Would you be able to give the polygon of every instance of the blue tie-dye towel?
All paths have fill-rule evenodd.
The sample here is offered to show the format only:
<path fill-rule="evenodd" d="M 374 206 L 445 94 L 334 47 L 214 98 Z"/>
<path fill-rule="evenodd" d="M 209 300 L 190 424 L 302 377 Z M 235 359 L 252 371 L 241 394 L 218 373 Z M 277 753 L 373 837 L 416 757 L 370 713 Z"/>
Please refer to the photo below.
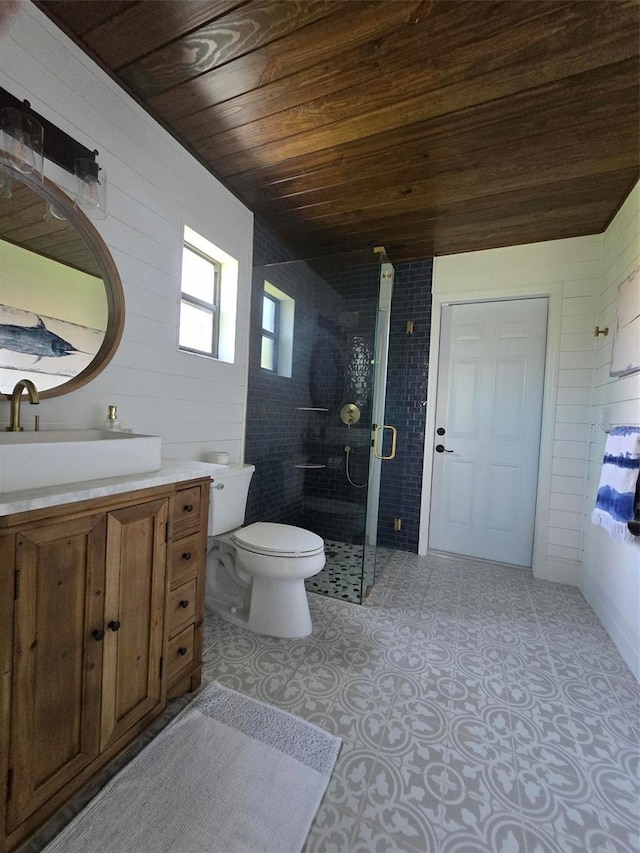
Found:
<path fill-rule="evenodd" d="M 640 426 L 618 426 L 612 428 L 607 440 L 601 476 L 596 501 L 596 506 L 592 513 L 591 520 L 593 524 L 602 526 L 613 539 L 624 541 L 637 540 L 628 530 L 627 522 L 633 519 L 636 487 L 640 468 Z"/>

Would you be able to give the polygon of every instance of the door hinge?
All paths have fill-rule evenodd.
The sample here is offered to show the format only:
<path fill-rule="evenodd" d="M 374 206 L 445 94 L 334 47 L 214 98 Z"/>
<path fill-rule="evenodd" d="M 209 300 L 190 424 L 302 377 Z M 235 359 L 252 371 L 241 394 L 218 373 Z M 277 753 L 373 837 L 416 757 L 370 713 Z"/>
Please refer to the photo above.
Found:
<path fill-rule="evenodd" d="M 20 580 L 21 570 L 18 568 L 16 568 L 14 574 L 14 600 L 18 600 L 20 596 Z"/>
<path fill-rule="evenodd" d="M 402 519 L 398 517 L 397 516 L 394 520 L 393 525 L 394 531 L 398 532 L 401 531 L 402 527 Z"/>
<path fill-rule="evenodd" d="M 12 798 L 13 788 L 13 783 L 14 773 L 13 769 L 9 769 L 7 775 L 7 787 L 6 800 L 8 801 Z"/>
<path fill-rule="evenodd" d="M 163 657 L 161 657 L 159 663 L 159 677 L 161 680 L 163 673 Z"/>

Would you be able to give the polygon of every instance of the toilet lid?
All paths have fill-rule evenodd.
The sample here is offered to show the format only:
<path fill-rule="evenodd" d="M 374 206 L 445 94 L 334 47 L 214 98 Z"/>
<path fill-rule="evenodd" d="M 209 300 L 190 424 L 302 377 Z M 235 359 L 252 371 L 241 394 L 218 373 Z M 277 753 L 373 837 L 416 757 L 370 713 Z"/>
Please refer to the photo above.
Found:
<path fill-rule="evenodd" d="M 310 556 L 324 551 L 324 542 L 321 537 L 310 531 L 294 526 L 282 524 L 265 522 L 258 522 L 242 528 L 233 534 L 233 539 L 237 545 L 250 551 L 273 556 Z"/>

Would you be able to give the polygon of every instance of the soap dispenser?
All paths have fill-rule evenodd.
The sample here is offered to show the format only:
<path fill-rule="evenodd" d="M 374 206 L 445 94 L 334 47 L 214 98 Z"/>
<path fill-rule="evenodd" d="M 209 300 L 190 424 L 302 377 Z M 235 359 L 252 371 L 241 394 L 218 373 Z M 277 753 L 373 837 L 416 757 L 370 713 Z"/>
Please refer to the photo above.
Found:
<path fill-rule="evenodd" d="M 118 421 L 117 412 L 117 405 L 109 405 L 107 417 L 103 427 L 104 429 L 114 431 L 121 431 L 121 426 L 119 419 Z"/>

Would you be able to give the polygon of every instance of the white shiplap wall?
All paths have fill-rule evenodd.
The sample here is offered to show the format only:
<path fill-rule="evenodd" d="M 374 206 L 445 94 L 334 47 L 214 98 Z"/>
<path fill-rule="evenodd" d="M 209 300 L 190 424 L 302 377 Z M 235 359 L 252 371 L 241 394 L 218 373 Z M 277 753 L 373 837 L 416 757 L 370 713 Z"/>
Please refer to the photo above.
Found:
<path fill-rule="evenodd" d="M 429 392 L 420 550 L 426 552 L 430 493 L 432 439 L 435 422 L 435 370 L 438 358 L 440 305 L 453 302 L 549 295 L 549 329 L 543 429 L 541 449 L 539 488 L 533 568 L 537 576 L 574 584 L 578 582 L 582 555 L 582 508 L 587 476 L 590 426 L 591 380 L 595 343 L 594 330 L 599 284 L 600 236 L 589 236 L 435 258 L 433 286 L 434 304 L 430 366 L 432 378 Z"/>
<path fill-rule="evenodd" d="M 235 461 L 242 455 L 246 391 L 253 215 L 31 4 L 20 3 L 7 15 L 0 30 L 0 84 L 88 147 L 99 149 L 99 161 L 109 174 L 108 218 L 95 224 L 111 251 L 123 281 L 126 301 L 126 320 L 122 344 L 108 368 L 88 386 L 63 397 L 43 401 L 39 410 L 43 426 L 96 426 L 105 418 L 107 404 L 116 403 L 123 426 L 162 436 L 164 455 L 196 459 L 206 450 L 228 450 Z M 187 224 L 239 261 L 239 296 L 235 364 L 227 364 L 178 351 L 177 332 L 182 235 L 183 224 Z M 47 162 L 46 174 L 70 190 L 70 175 Z M 0 421 L 8 421 L 8 403 L 0 403 Z"/>
<path fill-rule="evenodd" d="M 585 534 L 583 566 L 580 582 L 581 589 L 616 643 L 636 677 L 640 679 L 640 542 L 622 543 L 610 539 L 602 528 L 591 525 L 589 519 L 597 492 L 606 437 L 604 430 L 611 424 L 640 424 L 640 372 L 619 378 L 609 377 L 619 284 L 640 265 L 640 183 L 631 193 L 603 236 L 602 259 L 602 274 L 598 295 L 596 322 L 601 328 L 609 327 L 609 336 L 597 338 L 593 382 L 593 405 L 590 417 L 593 428 L 590 432 L 590 462 L 584 509 Z"/>

